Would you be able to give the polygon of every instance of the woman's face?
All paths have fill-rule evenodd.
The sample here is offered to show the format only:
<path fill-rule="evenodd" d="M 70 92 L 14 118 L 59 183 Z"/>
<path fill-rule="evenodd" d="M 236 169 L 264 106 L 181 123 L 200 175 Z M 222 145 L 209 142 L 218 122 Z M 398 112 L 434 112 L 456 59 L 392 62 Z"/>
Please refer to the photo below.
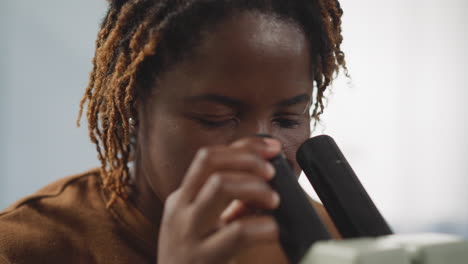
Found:
<path fill-rule="evenodd" d="M 193 56 L 175 65 L 161 75 L 156 84 L 153 95 L 137 108 L 139 113 L 137 170 L 146 177 L 151 188 L 159 198 L 164 199 L 180 185 L 185 173 L 198 149 L 204 146 L 219 144 L 228 144 L 238 139 L 259 134 L 269 134 L 281 141 L 286 156 L 298 178 L 301 171 L 295 159 L 295 154 L 298 148 L 310 135 L 310 124 L 309 109 L 313 84 L 313 80 L 308 43 L 302 31 L 294 24 L 280 20 L 271 16 L 252 12 L 243 12 L 222 22 L 203 37 Z"/>

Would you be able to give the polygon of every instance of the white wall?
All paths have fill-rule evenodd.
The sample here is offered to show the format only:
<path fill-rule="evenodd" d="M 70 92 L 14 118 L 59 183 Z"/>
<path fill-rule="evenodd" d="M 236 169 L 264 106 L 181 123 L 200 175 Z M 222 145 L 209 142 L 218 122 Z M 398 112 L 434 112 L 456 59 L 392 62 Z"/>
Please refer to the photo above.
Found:
<path fill-rule="evenodd" d="M 468 237 L 468 163 L 468 108 L 464 103 L 468 96 L 465 80 L 468 40 L 466 14 L 468 2 L 461 0 L 394 0 L 342 0 L 343 10 L 344 48 L 353 82 L 350 86 L 343 77 L 336 82 L 329 106 L 323 118 L 326 128 L 319 127 L 318 132 L 333 135 L 364 185 L 392 226 L 399 232 L 409 232 L 433 230 L 462 234 Z M 9 204 L 57 178 L 82 171 L 98 164 L 94 148 L 89 142 L 86 128 L 77 129 L 74 125 L 78 104 L 87 82 L 98 24 L 105 10 L 106 0 L 59 1 L 5 0 L 0 2 L 0 209 Z"/>
<path fill-rule="evenodd" d="M 418 0 L 404 1 L 363 0 L 359 1 L 343 0 L 342 4 L 345 14 L 343 19 L 344 47 L 353 81 L 351 86 L 346 86 L 346 78 L 335 83 L 334 92 L 324 118 L 326 125 L 325 133 L 333 135 L 356 172 L 380 209 L 397 231 L 406 232 L 436 230 L 468 235 L 468 113 L 468 93 L 466 81 L 468 50 L 468 20 L 466 16 L 468 2 L 461 0 Z"/>
<path fill-rule="evenodd" d="M 0 127 L 0 209 L 23 196 L 31 193 L 52 180 L 99 165 L 92 145 L 88 143 L 86 128 L 77 129 L 74 124 L 77 114 L 78 104 L 87 82 L 99 22 L 105 11 L 106 1 L 96 0 L 65 1 L 61 0 L 46 0 L 40 1 L 24 0 L 6 1 L 2 0 L 0 4 L 2 24 L 0 58 L 0 94 L 1 100 Z"/>

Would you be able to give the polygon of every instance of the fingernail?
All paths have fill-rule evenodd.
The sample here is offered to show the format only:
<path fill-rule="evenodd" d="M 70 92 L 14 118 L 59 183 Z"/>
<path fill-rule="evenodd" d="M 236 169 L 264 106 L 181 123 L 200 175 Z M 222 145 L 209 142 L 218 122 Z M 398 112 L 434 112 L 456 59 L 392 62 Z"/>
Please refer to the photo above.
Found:
<path fill-rule="evenodd" d="M 276 192 L 274 192 L 272 196 L 272 204 L 274 208 L 278 207 L 280 202 L 280 197 L 278 193 Z"/>
<path fill-rule="evenodd" d="M 265 164 L 267 175 L 267 179 L 269 179 L 269 180 L 273 178 L 275 174 L 275 170 L 272 164 L 268 162 L 265 163 Z"/>
<path fill-rule="evenodd" d="M 281 145 L 279 141 L 275 139 L 269 138 L 263 138 L 263 141 L 267 144 L 266 148 L 268 151 L 275 152 L 279 152 L 281 149 Z"/>

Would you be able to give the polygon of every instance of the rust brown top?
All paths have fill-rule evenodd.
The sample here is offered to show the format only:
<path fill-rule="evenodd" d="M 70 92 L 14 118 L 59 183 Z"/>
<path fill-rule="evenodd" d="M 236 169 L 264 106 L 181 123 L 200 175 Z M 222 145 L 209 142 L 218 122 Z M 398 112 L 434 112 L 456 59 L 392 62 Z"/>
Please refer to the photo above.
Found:
<path fill-rule="evenodd" d="M 61 179 L 43 188 L 33 195 L 24 198 L 12 205 L 0 214 L 0 264 L 45 263 L 140 263 L 156 263 L 156 249 L 157 227 L 151 223 L 134 207 L 130 204 L 118 199 L 111 208 L 105 208 L 108 196 L 102 188 L 98 169 L 94 169 L 84 173 Z M 269 263 L 274 264 L 287 263 L 284 254 L 277 243 L 265 246 L 248 249 L 229 264 Z M 313 205 L 319 213 L 334 238 L 340 237 L 324 208 L 320 203 L 313 201 Z"/>

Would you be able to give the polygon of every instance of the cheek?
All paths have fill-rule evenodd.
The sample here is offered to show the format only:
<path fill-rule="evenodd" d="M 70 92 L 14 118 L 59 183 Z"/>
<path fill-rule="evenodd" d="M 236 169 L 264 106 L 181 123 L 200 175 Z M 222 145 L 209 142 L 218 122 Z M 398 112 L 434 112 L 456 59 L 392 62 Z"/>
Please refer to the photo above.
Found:
<path fill-rule="evenodd" d="M 180 186 L 186 172 L 198 150 L 202 147 L 217 144 L 223 144 L 226 140 L 221 137 L 213 137 L 213 135 L 202 130 L 190 121 L 179 117 L 172 116 L 168 114 L 161 118 L 152 121 L 153 126 L 149 130 L 148 139 L 148 144 L 142 147 L 148 155 L 144 157 L 147 170 L 150 175 L 151 184 L 155 192 L 159 194 L 161 198 L 166 197 Z"/>
<path fill-rule="evenodd" d="M 178 125 L 171 126 L 171 124 L 160 122 L 158 128 L 152 129 L 151 134 L 148 146 L 146 146 L 148 150 L 150 167 L 149 171 L 152 184 L 158 193 L 165 197 L 178 188 L 182 180 L 186 170 L 190 164 L 192 158 L 196 151 L 196 147 L 194 143 L 188 139 Z"/>
<path fill-rule="evenodd" d="M 293 132 L 287 133 L 283 133 L 274 137 L 278 138 L 282 143 L 283 151 L 287 159 L 292 166 L 296 178 L 299 178 L 301 171 L 302 171 L 298 164 L 296 160 L 296 155 L 297 151 L 303 142 L 305 142 L 310 136 L 310 125 L 302 129 L 298 129 Z"/>

